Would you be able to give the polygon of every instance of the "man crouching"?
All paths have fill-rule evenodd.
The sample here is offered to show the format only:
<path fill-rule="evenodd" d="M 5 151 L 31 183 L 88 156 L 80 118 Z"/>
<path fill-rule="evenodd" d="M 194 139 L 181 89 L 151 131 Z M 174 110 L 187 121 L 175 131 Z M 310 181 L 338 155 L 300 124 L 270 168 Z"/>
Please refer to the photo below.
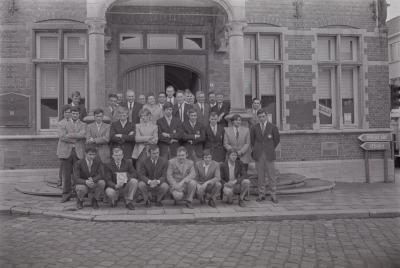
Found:
<path fill-rule="evenodd" d="M 96 158 L 97 153 L 97 149 L 93 147 L 88 147 L 85 151 L 85 158 L 81 159 L 74 165 L 73 172 L 75 185 L 75 189 L 77 194 L 77 209 L 83 209 L 83 200 L 85 195 L 89 193 L 89 199 L 92 195 L 91 202 L 93 209 L 98 209 L 99 207 L 98 202 L 102 193 L 103 193 L 105 186 L 105 182 L 103 179 L 104 174 L 102 165 L 101 161 Z"/>

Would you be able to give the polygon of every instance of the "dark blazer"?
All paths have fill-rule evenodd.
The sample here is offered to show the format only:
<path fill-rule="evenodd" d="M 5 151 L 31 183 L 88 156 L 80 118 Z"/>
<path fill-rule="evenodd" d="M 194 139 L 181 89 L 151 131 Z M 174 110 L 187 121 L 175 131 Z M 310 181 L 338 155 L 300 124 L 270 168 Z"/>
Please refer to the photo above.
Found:
<path fill-rule="evenodd" d="M 221 108 L 218 107 L 218 103 L 213 107 L 212 107 L 210 111 L 212 112 L 216 112 L 218 115 L 219 117 L 221 114 L 225 114 L 223 116 L 219 122 L 219 124 L 220 124 L 226 127 L 228 126 L 228 122 L 223 117 L 224 117 L 229 114 L 230 110 L 230 106 L 229 102 L 225 102 L 225 100 L 222 104 Z"/>
<path fill-rule="evenodd" d="M 129 122 L 127 122 L 124 128 L 122 126 L 120 120 L 117 121 L 112 123 L 110 129 L 110 147 L 111 149 L 118 146 L 122 148 L 124 154 L 124 158 L 128 159 L 132 159 L 132 154 L 135 143 L 135 125 Z M 115 135 L 118 134 L 122 134 L 122 138 L 116 137 Z M 133 131 L 133 136 L 128 134 Z"/>
<path fill-rule="evenodd" d="M 242 180 L 247 178 L 247 174 L 242 162 L 240 160 L 236 160 L 235 165 L 235 171 L 234 169 L 235 178 L 237 181 L 237 183 L 240 183 Z M 229 181 L 229 169 L 228 160 L 226 160 L 226 161 L 220 164 L 220 170 L 221 182 L 223 182 L 224 183 Z"/>
<path fill-rule="evenodd" d="M 201 113 L 200 105 L 199 103 L 195 103 L 193 106 L 197 113 L 197 120 L 205 126 L 209 123 L 210 106 L 208 103 L 204 103 L 203 105 L 204 109 L 204 111 L 205 112 Z"/>
<path fill-rule="evenodd" d="M 205 141 L 205 148 L 211 150 L 212 158 L 217 162 L 221 162 L 225 161 L 226 152 L 224 147 L 223 145 L 224 131 L 225 133 L 223 125 L 217 124 L 217 131 L 215 136 L 212 130 L 210 125 L 208 124 L 205 131 L 206 136 Z"/>
<path fill-rule="evenodd" d="M 104 175 L 103 167 L 101 161 L 97 159 L 94 159 L 91 168 L 90 172 L 85 158 L 78 160 L 75 164 L 73 168 L 73 179 L 76 185 L 81 184 L 85 185 L 85 181 L 90 177 L 92 177 L 93 181 L 96 182 L 102 179 L 103 179 Z"/>
<path fill-rule="evenodd" d="M 116 172 L 127 172 L 128 181 L 132 178 L 138 178 L 138 174 L 133 165 L 131 161 L 131 160 L 122 159 L 120 168 L 118 169 L 117 165 L 116 165 L 114 160 L 112 159 L 110 163 L 106 164 L 105 169 L 105 175 L 106 187 L 109 187 L 115 189 L 115 186 L 117 182 L 116 177 Z"/>
<path fill-rule="evenodd" d="M 144 107 L 143 106 L 141 103 L 135 102 L 132 110 L 129 110 L 129 107 L 127 102 L 123 105 L 128 108 L 128 111 L 129 118 L 133 118 L 132 119 L 131 123 L 132 122 L 134 126 L 139 123 L 140 123 L 140 119 L 139 114 L 140 110 Z M 132 114 L 129 115 L 129 113 L 130 113 Z"/>
<path fill-rule="evenodd" d="M 193 108 L 192 107 L 190 104 L 184 103 L 183 109 L 184 117 L 184 121 L 188 121 L 189 117 L 189 110 Z M 180 118 L 179 109 L 179 104 L 177 103 L 175 103 L 173 107 L 173 111 L 172 114 L 173 116 L 178 118 L 181 122 Z"/>
<path fill-rule="evenodd" d="M 157 120 L 158 132 L 158 143 L 160 150 L 160 155 L 164 157 L 168 155 L 168 148 L 170 151 L 170 156 L 175 157 L 177 153 L 177 149 L 180 145 L 180 141 L 183 135 L 183 131 L 181 121 L 177 117 L 172 117 L 171 123 L 172 124 L 168 125 L 167 121 L 164 117 Z M 171 138 L 163 137 L 162 132 L 170 134 Z M 175 139 L 179 141 L 177 142 L 171 143 L 171 139 Z"/>
<path fill-rule="evenodd" d="M 148 180 L 160 180 L 161 183 L 166 182 L 167 171 L 168 167 L 168 162 L 165 158 L 159 157 L 156 163 L 156 165 L 153 164 L 150 157 L 147 157 L 143 162 L 139 164 L 139 179 L 147 184 Z"/>
<path fill-rule="evenodd" d="M 276 159 L 275 153 L 275 149 L 278 145 L 280 141 L 280 136 L 278 128 L 274 125 L 268 122 L 265 129 L 264 134 L 263 134 L 261 129 L 261 125 L 259 124 L 254 125 L 251 129 L 250 134 L 251 145 L 253 149 L 252 156 L 255 161 L 259 160 L 264 151 L 267 161 L 272 161 Z"/>
<path fill-rule="evenodd" d="M 190 121 L 185 121 L 183 124 L 183 145 L 187 148 L 189 157 L 192 156 L 194 150 L 195 154 L 196 152 L 197 157 L 201 158 L 203 154 L 203 149 L 205 138 L 205 129 L 203 125 L 199 122 L 197 121 L 194 127 L 194 129 L 189 122 Z M 200 135 L 200 138 L 195 139 L 195 134 Z"/>

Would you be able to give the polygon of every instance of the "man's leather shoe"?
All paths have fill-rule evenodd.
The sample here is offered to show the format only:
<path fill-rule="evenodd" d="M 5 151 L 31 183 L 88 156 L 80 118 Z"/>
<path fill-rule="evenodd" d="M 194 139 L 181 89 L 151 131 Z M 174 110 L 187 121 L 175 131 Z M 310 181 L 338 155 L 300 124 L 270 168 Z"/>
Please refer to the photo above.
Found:
<path fill-rule="evenodd" d="M 126 208 L 130 210 L 135 210 L 135 207 L 132 202 L 130 202 L 126 204 Z"/>
<path fill-rule="evenodd" d="M 244 200 L 239 199 L 238 204 L 240 207 L 245 207 Z"/>
<path fill-rule="evenodd" d="M 163 207 L 163 205 L 161 201 L 157 201 L 155 204 L 155 206 L 159 207 Z"/>
<path fill-rule="evenodd" d="M 96 199 L 92 199 L 92 203 L 90 204 L 92 204 L 92 208 L 95 209 L 99 209 L 99 207 L 98 203 Z"/>
<path fill-rule="evenodd" d="M 266 200 L 265 196 L 259 196 L 256 200 L 257 202 L 261 202 Z"/>
<path fill-rule="evenodd" d="M 111 208 L 115 208 L 117 206 L 116 202 L 112 202 L 111 200 L 110 204 Z"/>
<path fill-rule="evenodd" d="M 216 208 L 216 205 L 214 200 L 213 199 L 209 199 L 208 204 L 210 207 Z"/>
<path fill-rule="evenodd" d="M 77 200 L 77 205 L 76 203 L 77 209 L 83 209 L 83 201 Z"/>
<path fill-rule="evenodd" d="M 70 200 L 71 198 L 71 194 L 63 194 L 62 196 L 61 203 L 64 203 Z"/>
<path fill-rule="evenodd" d="M 271 196 L 271 201 L 276 204 L 278 203 L 278 200 L 276 196 L 274 195 Z"/>
<path fill-rule="evenodd" d="M 151 203 L 150 200 L 147 200 L 145 203 L 145 207 L 151 207 Z"/>
<path fill-rule="evenodd" d="M 200 204 L 203 204 L 201 205 L 205 204 L 205 198 L 203 195 L 200 199 Z"/>
<path fill-rule="evenodd" d="M 185 206 L 190 209 L 193 209 L 194 208 L 191 202 L 190 201 L 186 201 L 186 202 Z"/>

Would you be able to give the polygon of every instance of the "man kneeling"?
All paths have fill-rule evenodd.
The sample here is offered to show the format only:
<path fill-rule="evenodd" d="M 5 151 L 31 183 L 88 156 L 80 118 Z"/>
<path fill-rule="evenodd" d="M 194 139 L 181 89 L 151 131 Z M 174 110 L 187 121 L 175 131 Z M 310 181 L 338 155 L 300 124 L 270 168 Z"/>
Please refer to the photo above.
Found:
<path fill-rule="evenodd" d="M 97 149 L 93 147 L 88 147 L 85 151 L 85 158 L 80 160 L 74 165 L 73 172 L 75 185 L 75 189 L 77 194 L 77 209 L 83 209 L 83 200 L 85 195 L 89 193 L 89 199 L 91 196 L 91 203 L 94 210 L 99 208 L 98 202 L 102 193 L 103 193 L 105 185 L 103 178 L 103 169 L 101 161 L 96 158 L 97 153 Z"/>
<path fill-rule="evenodd" d="M 170 160 L 167 171 L 167 179 L 170 186 L 170 190 L 175 202 L 186 199 L 186 207 L 191 209 L 193 208 L 192 204 L 193 198 L 196 188 L 196 183 L 195 179 L 196 175 L 193 161 L 186 158 L 188 155 L 186 147 L 179 147 L 177 151 L 177 157 Z"/>
<path fill-rule="evenodd" d="M 238 203 L 240 207 L 244 206 L 244 197 L 247 193 L 250 186 L 250 182 L 247 178 L 246 172 L 242 162 L 238 158 L 238 153 L 234 150 L 228 150 L 228 157 L 226 161 L 220 165 L 221 179 L 223 183 L 223 193 L 226 198 L 227 203 L 233 203 L 233 198 L 234 194 L 239 194 L 239 199 Z"/>
<path fill-rule="evenodd" d="M 112 152 L 112 159 L 110 163 L 106 167 L 106 177 L 107 187 L 105 192 L 107 196 L 111 201 L 111 207 L 116 207 L 120 195 L 124 196 L 126 208 L 130 210 L 134 210 L 135 208 L 133 203 L 133 199 L 135 195 L 138 185 L 138 176 L 136 171 L 133 166 L 132 162 L 123 158 L 123 151 L 120 147 L 115 147 Z"/>
<path fill-rule="evenodd" d="M 197 181 L 197 185 L 196 194 L 199 199 L 201 204 L 204 204 L 207 199 L 208 201 L 208 205 L 212 207 L 216 207 L 215 201 L 217 196 L 220 192 L 221 188 L 220 177 L 220 170 L 219 165 L 216 161 L 212 160 L 211 150 L 207 149 L 203 151 L 203 160 L 198 161 L 195 166 L 196 175 Z"/>
<path fill-rule="evenodd" d="M 168 191 L 169 187 L 166 182 L 166 178 L 168 165 L 168 161 L 161 157 L 159 157 L 160 153 L 159 147 L 156 145 L 149 145 L 150 157 L 145 158 L 143 162 L 139 163 L 139 173 L 140 181 L 138 185 L 141 192 L 142 192 L 143 198 L 147 207 L 151 207 L 151 202 L 149 198 L 149 191 L 153 196 L 152 196 L 155 201 L 156 206 L 164 206 L 161 202 Z"/>

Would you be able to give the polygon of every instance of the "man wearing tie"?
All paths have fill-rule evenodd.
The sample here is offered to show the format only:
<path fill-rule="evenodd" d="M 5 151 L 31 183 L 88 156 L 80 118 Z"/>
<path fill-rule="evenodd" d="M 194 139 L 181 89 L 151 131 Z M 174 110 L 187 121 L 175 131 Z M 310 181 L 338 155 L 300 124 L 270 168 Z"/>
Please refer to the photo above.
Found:
<path fill-rule="evenodd" d="M 118 97 L 116 94 L 112 93 L 111 92 L 108 96 L 108 105 L 104 110 L 104 116 L 108 117 L 110 120 L 110 122 L 114 122 L 118 120 L 117 113 L 118 105 L 119 107 L 118 101 Z"/>
<path fill-rule="evenodd" d="M 151 192 L 152 198 L 156 205 L 160 207 L 164 206 L 161 202 L 168 191 L 169 187 L 166 180 L 168 164 L 168 161 L 163 158 L 159 157 L 160 153 L 159 147 L 156 145 L 149 146 L 150 156 L 146 158 L 143 162 L 139 163 L 139 176 L 140 180 L 138 186 L 143 196 L 145 206 L 149 207 L 151 206 L 151 202 L 149 198 L 149 192 Z"/>
<path fill-rule="evenodd" d="M 189 112 L 189 120 L 183 123 L 183 138 L 182 136 L 183 144 L 187 149 L 189 156 L 189 158 L 196 162 L 202 158 L 203 149 L 205 138 L 205 128 L 197 119 L 197 113 L 193 108 Z"/>
<path fill-rule="evenodd" d="M 108 145 L 110 138 L 110 125 L 103 122 L 103 109 L 95 109 L 94 114 L 95 121 L 87 126 L 86 137 L 86 144 L 96 147 L 99 157 L 103 163 L 108 163 L 110 160 L 110 149 Z"/>
<path fill-rule="evenodd" d="M 165 103 L 163 108 L 164 112 L 164 117 L 157 120 L 158 132 L 158 142 L 160 150 L 160 156 L 168 160 L 176 156 L 177 150 L 179 146 L 179 142 L 182 138 L 183 133 L 181 121 L 176 117 L 172 117 L 173 106 L 170 102 Z"/>
<path fill-rule="evenodd" d="M 182 123 L 188 120 L 189 114 L 188 116 L 188 111 L 192 108 L 190 104 L 185 103 L 184 96 L 184 92 L 182 91 L 178 91 L 176 95 L 176 102 L 174 105 L 173 112 L 173 116 L 179 118 L 179 119 L 181 122 Z"/>
<path fill-rule="evenodd" d="M 166 101 L 169 102 L 174 105 L 175 103 L 175 96 L 174 98 L 175 91 L 174 87 L 170 85 L 166 89 Z"/>
<path fill-rule="evenodd" d="M 222 93 L 218 93 L 216 95 L 217 104 L 211 108 L 211 111 L 213 111 L 217 113 L 218 115 L 218 124 L 220 124 L 225 127 L 229 126 L 228 125 L 228 122 L 223 118 L 229 113 L 230 109 L 229 103 L 225 102 L 224 101 L 224 96 Z"/>
<path fill-rule="evenodd" d="M 253 150 L 253 157 L 256 162 L 256 166 L 258 177 L 258 202 L 265 200 L 266 190 L 266 176 L 268 177 L 271 194 L 271 202 L 278 203 L 276 195 L 276 184 L 275 165 L 274 163 L 276 158 L 275 154 L 275 150 L 280 141 L 280 136 L 278 128 L 270 122 L 268 120 L 265 110 L 261 109 L 257 112 L 259 123 L 253 126 L 251 130 L 251 143 Z"/>
<path fill-rule="evenodd" d="M 132 123 L 134 126 L 140 122 L 139 112 L 142 108 L 144 106 L 140 103 L 135 101 L 135 92 L 132 90 L 127 90 L 126 94 L 127 104 L 128 112 L 129 110 L 128 117 L 128 121 Z"/>
<path fill-rule="evenodd" d="M 216 112 L 211 112 L 209 121 L 210 121 L 206 128 L 205 148 L 210 150 L 212 155 L 212 159 L 218 162 L 222 162 L 225 161 L 225 149 L 223 144 L 223 140 L 225 131 L 223 126 L 217 124 L 218 120 L 218 116 Z"/>
<path fill-rule="evenodd" d="M 209 104 L 205 102 L 205 93 L 202 91 L 197 91 L 196 93 L 196 97 L 197 103 L 193 105 L 193 106 L 197 113 L 198 117 L 197 121 L 198 120 L 204 126 L 208 125 L 209 121 L 209 118 L 210 108 Z"/>
<path fill-rule="evenodd" d="M 248 110 L 248 114 L 249 112 L 252 116 L 250 120 L 250 128 L 255 125 L 259 123 L 259 119 L 258 118 L 257 113 L 261 108 L 261 103 L 260 99 L 256 98 L 253 98 L 252 107 L 252 109 Z"/>
<path fill-rule="evenodd" d="M 160 92 L 158 95 L 158 99 L 157 99 L 159 107 L 160 107 L 162 110 L 164 105 L 167 101 L 167 100 L 165 92 Z"/>

